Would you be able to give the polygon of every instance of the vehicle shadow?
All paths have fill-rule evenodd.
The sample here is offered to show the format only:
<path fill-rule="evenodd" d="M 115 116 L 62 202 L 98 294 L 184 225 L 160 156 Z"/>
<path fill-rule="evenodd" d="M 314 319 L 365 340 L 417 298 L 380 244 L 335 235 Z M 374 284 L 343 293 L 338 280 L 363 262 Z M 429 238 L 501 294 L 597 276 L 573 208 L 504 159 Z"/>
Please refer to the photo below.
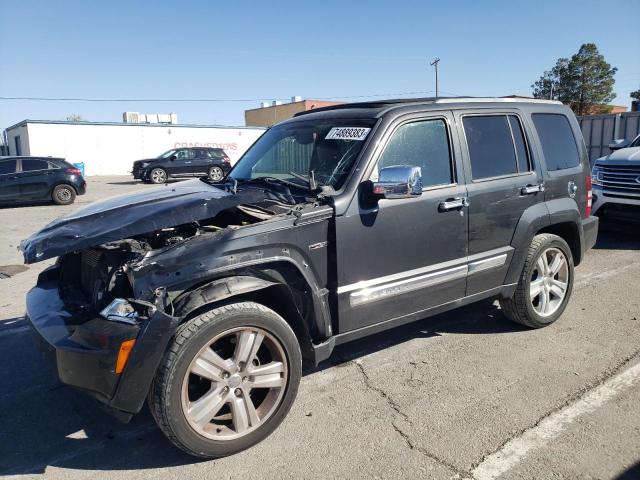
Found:
<path fill-rule="evenodd" d="M 619 250 L 640 250 L 640 229 L 632 229 L 620 224 L 616 224 L 608 223 L 601 226 L 594 249 Z"/>
<path fill-rule="evenodd" d="M 640 479 L 640 461 L 639 461 L 620 474 L 620 475 L 616 476 L 614 480 L 636 480 Z"/>
<path fill-rule="evenodd" d="M 36 338 L 23 319 L 16 319 L 12 326 L 15 335 L 0 332 L 0 375 L 4 380 L 0 392 L 0 475 L 43 473 L 50 466 L 80 470 L 107 471 L 149 469 L 189 465 L 204 461 L 185 454 L 173 446 L 156 426 L 147 407 L 128 424 L 121 424 L 97 407 L 97 402 L 76 390 L 60 385 L 49 370 L 36 347 Z M 353 360 L 359 357 L 418 338 L 436 337 L 442 334 L 494 334 L 523 331 L 521 327 L 508 321 L 493 302 L 487 301 L 406 325 L 337 347 L 330 359 L 316 368 L 305 368 L 305 375 Z M 22 371 L 23 375 L 14 375 L 15 371 Z"/>
<path fill-rule="evenodd" d="M 484 334 L 488 335 L 526 331 L 526 327 L 517 324 L 507 319 L 498 306 L 491 299 L 474 304 L 398 327 L 338 346 L 334 350 L 330 358 L 322 363 L 316 368 L 306 366 L 303 373 L 306 375 L 342 364 L 373 353 L 419 338 L 439 337 L 443 334 Z"/>
<path fill-rule="evenodd" d="M 128 424 L 122 424 L 100 408 L 97 402 L 81 392 L 60 384 L 39 351 L 36 336 L 23 318 L 0 320 L 0 325 L 9 324 L 0 330 L 0 423 L 0 475 L 41 474 L 50 466 L 82 470 L 115 470 L 157 468 L 198 463 L 199 459 L 187 455 L 176 448 L 168 441 L 156 426 L 147 407 Z"/>

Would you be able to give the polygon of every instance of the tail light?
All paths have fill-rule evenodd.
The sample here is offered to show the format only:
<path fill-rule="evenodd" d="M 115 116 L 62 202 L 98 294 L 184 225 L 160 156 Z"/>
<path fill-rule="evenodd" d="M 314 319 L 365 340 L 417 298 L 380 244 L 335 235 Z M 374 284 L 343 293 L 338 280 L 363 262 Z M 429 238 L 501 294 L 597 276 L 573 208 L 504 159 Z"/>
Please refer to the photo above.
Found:
<path fill-rule="evenodd" d="M 592 186 L 591 175 L 587 175 L 586 178 L 586 182 L 587 202 L 585 212 L 585 217 L 589 217 L 591 215 L 592 211 Z"/>
<path fill-rule="evenodd" d="M 82 174 L 81 170 L 77 168 L 67 168 L 65 171 L 68 173 L 75 174 L 73 175 L 81 176 Z"/>
<path fill-rule="evenodd" d="M 230 164 L 230 159 L 229 157 L 225 155 L 223 158 L 223 162 L 229 164 Z"/>

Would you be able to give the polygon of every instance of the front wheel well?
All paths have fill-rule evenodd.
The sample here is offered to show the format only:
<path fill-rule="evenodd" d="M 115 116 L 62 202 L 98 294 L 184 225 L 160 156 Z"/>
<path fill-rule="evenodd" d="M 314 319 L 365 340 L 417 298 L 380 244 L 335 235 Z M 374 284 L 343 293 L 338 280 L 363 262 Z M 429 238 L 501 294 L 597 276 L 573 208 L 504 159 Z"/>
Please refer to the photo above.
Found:
<path fill-rule="evenodd" d="M 274 311 L 282 317 L 290 326 L 293 330 L 298 340 L 303 357 L 306 360 L 314 361 L 314 355 L 311 337 L 307 324 L 299 311 L 290 289 L 284 284 L 275 283 L 269 286 L 255 290 L 228 296 L 217 300 L 201 304 L 196 308 L 188 312 L 181 323 L 185 322 L 196 316 L 200 315 L 215 308 L 232 303 L 237 303 L 249 301 L 260 304 Z"/>
<path fill-rule="evenodd" d="M 570 247 L 575 267 L 580 264 L 582 255 L 579 230 L 577 225 L 572 222 L 564 222 L 561 223 L 550 225 L 538 231 L 536 234 L 540 234 L 547 233 L 556 235 L 564 239 Z"/>
<path fill-rule="evenodd" d="M 66 186 L 71 188 L 76 194 L 77 196 L 78 192 L 75 186 L 74 186 L 70 183 L 63 181 L 62 181 L 53 185 L 50 191 L 50 195 L 52 194 L 55 189 L 56 188 L 60 186 Z"/>

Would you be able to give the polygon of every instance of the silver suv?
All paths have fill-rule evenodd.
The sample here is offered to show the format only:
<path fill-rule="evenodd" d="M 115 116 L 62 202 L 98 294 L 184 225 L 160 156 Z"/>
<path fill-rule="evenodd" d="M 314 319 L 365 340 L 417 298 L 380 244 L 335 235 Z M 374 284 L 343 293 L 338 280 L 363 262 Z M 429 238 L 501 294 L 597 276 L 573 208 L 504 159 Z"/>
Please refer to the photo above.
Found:
<path fill-rule="evenodd" d="M 640 224 L 640 134 L 631 142 L 624 140 L 616 140 L 608 146 L 614 151 L 607 156 L 597 159 L 592 169 L 593 201 L 592 212 L 596 215 L 604 219 L 622 221 L 626 223 L 631 222 Z"/>

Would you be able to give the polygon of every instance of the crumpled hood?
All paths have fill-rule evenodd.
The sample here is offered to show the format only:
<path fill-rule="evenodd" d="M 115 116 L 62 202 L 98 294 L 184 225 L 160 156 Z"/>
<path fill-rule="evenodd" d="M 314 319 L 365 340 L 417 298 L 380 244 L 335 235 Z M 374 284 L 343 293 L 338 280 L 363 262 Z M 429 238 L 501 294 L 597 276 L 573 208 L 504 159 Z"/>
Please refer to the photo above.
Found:
<path fill-rule="evenodd" d="M 613 152 L 604 159 L 608 160 L 640 160 L 640 147 L 628 147 L 617 150 Z"/>
<path fill-rule="evenodd" d="M 227 192 L 196 179 L 175 184 L 147 189 L 139 193 L 122 195 L 95 202 L 68 215 L 55 220 L 20 244 L 25 263 L 32 263 L 101 244 L 151 232 L 160 229 L 211 218 L 224 210 L 243 204 L 259 202 L 270 198 L 281 202 L 294 203 L 291 196 L 256 188 L 242 190 L 235 194 Z"/>

